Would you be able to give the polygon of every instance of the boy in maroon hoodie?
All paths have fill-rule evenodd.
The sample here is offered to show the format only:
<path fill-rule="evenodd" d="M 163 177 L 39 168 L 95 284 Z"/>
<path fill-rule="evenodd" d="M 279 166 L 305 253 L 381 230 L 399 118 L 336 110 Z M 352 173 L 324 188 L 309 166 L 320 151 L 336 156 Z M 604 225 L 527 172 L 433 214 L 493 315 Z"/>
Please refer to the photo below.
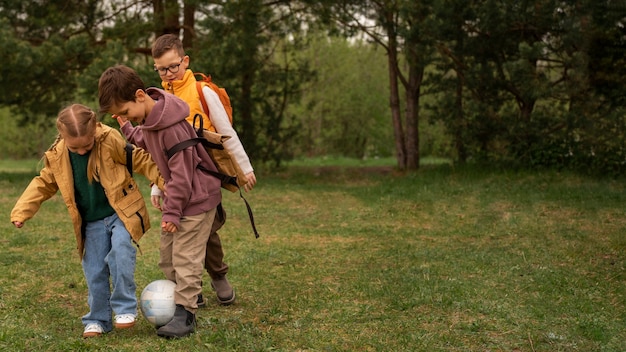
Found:
<path fill-rule="evenodd" d="M 185 119 L 189 114 L 189 107 L 184 101 L 157 88 L 145 88 L 144 83 L 135 71 L 123 65 L 108 68 L 101 76 L 99 82 L 99 97 L 100 111 L 117 115 L 123 132 L 129 141 L 149 152 L 157 165 L 166 182 L 166 191 L 162 206 L 162 215 L 159 265 L 168 280 L 176 282 L 175 297 L 176 308 L 173 320 L 156 330 L 158 335 L 166 338 L 187 336 L 195 330 L 195 314 L 197 310 L 197 298 L 200 293 L 206 248 L 217 206 L 221 201 L 220 181 L 215 177 L 201 170 L 198 166 L 218 171 L 201 143 L 191 146 L 175 154 L 169 159 L 165 152 L 178 143 L 196 137 L 193 127 Z M 137 123 L 136 128 L 126 121 Z"/>

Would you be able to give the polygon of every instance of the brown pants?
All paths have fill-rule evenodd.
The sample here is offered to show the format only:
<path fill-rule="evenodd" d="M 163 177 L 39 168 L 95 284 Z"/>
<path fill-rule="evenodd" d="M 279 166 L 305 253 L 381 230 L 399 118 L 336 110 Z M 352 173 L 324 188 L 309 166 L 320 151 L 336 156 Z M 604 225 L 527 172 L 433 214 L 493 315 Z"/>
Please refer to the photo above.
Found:
<path fill-rule="evenodd" d="M 229 268 L 227 264 L 223 262 L 224 255 L 220 238 L 217 232 L 224 224 L 226 220 L 226 213 L 221 203 L 217 207 L 215 218 L 212 225 L 211 234 L 206 245 L 205 268 L 212 279 L 218 279 L 227 274 Z"/>
<path fill-rule="evenodd" d="M 181 217 L 180 227 L 176 233 L 162 232 L 160 240 L 160 257 L 159 266 L 167 279 L 176 282 L 175 295 L 175 303 L 183 306 L 187 310 L 195 314 L 197 310 L 197 297 L 202 291 L 202 277 L 207 245 L 217 209 L 212 210 L 198 215 Z"/>

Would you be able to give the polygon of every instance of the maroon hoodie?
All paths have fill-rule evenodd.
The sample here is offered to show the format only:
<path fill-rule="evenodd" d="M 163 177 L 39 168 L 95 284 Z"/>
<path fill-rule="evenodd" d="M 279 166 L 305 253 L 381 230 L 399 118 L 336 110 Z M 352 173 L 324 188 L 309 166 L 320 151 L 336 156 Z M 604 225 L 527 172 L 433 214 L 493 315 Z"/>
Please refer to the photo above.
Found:
<path fill-rule="evenodd" d="M 158 167 L 166 183 L 166 188 L 162 211 L 162 221 L 171 222 L 180 228 L 180 218 L 186 216 L 197 215 L 215 208 L 221 201 L 221 183 L 219 179 L 199 169 L 199 163 L 210 170 L 217 171 L 207 152 L 200 143 L 180 151 L 174 155 L 168 160 L 166 151 L 182 141 L 197 137 L 196 133 L 186 119 L 189 114 L 189 107 L 183 100 L 160 89 L 149 87 L 146 91 L 155 102 L 153 109 L 146 118 L 144 124 L 134 127 L 128 122 L 120 129 L 130 142 L 147 150 L 151 155 Z"/>

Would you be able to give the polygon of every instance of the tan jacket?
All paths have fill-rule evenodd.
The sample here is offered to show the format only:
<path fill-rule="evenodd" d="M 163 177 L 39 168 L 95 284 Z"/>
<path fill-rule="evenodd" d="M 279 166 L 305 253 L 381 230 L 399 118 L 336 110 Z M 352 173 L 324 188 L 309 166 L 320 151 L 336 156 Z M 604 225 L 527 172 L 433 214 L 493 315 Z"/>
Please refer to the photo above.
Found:
<path fill-rule="evenodd" d="M 136 244 L 150 227 L 150 219 L 144 199 L 135 181 L 129 174 L 126 167 L 126 153 L 125 148 L 126 142 L 118 131 L 108 126 L 98 123 L 95 137 L 96 141 L 91 152 L 95 154 L 96 169 L 94 179 L 100 182 L 111 205 L 125 225 Z M 84 252 L 84 226 L 75 201 L 73 175 L 68 150 L 63 139 L 58 144 L 44 155 L 44 166 L 39 175 L 32 180 L 18 200 L 11 213 L 11 222 L 19 221 L 23 223 L 27 220 L 31 219 L 40 208 L 42 203 L 53 196 L 59 190 L 67 208 L 74 227 L 78 253 L 81 259 Z M 133 148 L 133 170 L 142 174 L 162 189 L 164 189 L 164 181 L 150 155 L 141 148 Z"/>

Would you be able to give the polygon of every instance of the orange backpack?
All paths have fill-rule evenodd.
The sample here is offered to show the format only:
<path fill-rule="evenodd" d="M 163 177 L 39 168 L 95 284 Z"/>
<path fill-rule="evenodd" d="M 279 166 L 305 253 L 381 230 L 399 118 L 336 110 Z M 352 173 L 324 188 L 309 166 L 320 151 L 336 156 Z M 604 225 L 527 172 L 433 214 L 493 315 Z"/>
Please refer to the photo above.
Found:
<path fill-rule="evenodd" d="M 216 92 L 229 118 L 231 125 L 233 121 L 232 116 L 232 108 L 229 96 L 224 88 L 220 87 L 214 83 L 212 81 L 211 75 L 206 75 L 202 73 L 197 73 L 197 72 L 193 74 L 201 76 L 201 80 L 197 80 L 196 85 L 199 96 L 201 102 L 205 112 L 210 115 L 209 109 L 202 93 L 202 86 L 206 85 L 214 91 Z"/>

